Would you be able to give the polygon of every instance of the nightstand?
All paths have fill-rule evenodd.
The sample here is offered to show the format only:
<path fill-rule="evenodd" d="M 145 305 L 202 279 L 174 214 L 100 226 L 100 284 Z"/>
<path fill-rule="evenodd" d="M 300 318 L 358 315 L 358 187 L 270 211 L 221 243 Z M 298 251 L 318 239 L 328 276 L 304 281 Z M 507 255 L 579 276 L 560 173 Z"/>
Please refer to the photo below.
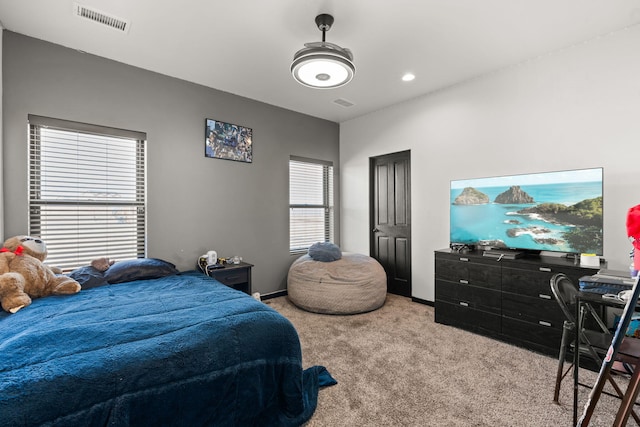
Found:
<path fill-rule="evenodd" d="M 238 264 L 225 264 L 225 267 L 209 271 L 209 276 L 228 286 L 251 295 L 252 292 L 251 287 L 251 269 L 253 265 L 249 263 L 241 262 Z"/>

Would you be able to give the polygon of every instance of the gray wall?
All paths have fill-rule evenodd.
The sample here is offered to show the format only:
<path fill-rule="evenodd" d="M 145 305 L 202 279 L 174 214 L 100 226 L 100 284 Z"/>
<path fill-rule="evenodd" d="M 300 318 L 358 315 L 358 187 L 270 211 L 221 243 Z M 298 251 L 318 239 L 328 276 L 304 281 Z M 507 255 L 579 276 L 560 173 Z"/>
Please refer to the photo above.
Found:
<path fill-rule="evenodd" d="M 253 290 L 268 294 L 285 288 L 288 268 L 294 258 L 288 253 L 288 159 L 292 155 L 333 161 L 337 172 L 339 163 L 339 128 L 337 124 L 80 52 L 4 30 L 3 44 L 4 204 L 4 235 L 26 234 L 28 228 L 27 209 L 27 114 L 33 114 L 138 131 L 147 132 L 148 232 L 148 256 L 163 258 L 175 263 L 181 271 L 194 268 L 197 256 L 214 248 L 220 256 L 239 255 L 255 265 L 253 272 Z M 251 164 L 204 157 L 204 131 L 205 117 L 243 125 L 253 129 L 254 150 Z M 339 201 L 339 174 L 335 174 L 336 203 Z M 338 216 L 336 237 L 340 235 Z"/>

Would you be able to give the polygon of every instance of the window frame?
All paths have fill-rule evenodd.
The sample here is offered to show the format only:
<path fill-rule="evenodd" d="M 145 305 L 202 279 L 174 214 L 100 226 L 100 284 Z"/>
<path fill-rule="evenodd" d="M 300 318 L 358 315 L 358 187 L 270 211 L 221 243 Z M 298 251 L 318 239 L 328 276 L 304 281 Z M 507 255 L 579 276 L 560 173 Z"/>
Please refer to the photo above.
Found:
<path fill-rule="evenodd" d="M 335 171 L 333 166 L 333 162 L 296 156 L 291 155 L 289 161 L 289 252 L 293 255 L 298 255 L 306 252 L 311 245 L 317 241 L 334 242 L 335 224 L 334 177 Z M 302 166 L 305 165 L 311 167 L 322 165 L 322 203 L 318 204 L 306 203 L 292 203 L 292 161 Z M 294 228 L 292 222 L 292 211 L 295 209 L 324 209 L 323 222 L 323 229 L 322 236 L 317 235 L 313 238 L 307 241 L 308 244 L 294 246 L 292 243 L 293 239 L 301 239 L 305 237 L 303 233 L 294 233 Z"/>
<path fill-rule="evenodd" d="M 146 166 L 146 133 L 39 116 L 29 114 L 28 119 L 28 159 L 29 163 L 28 182 L 28 233 L 42 238 L 47 244 L 49 253 L 48 261 L 66 271 L 86 265 L 93 259 L 104 256 L 120 260 L 146 257 L 147 199 Z M 120 197 L 123 191 L 130 195 L 125 198 L 110 200 L 108 195 L 93 199 L 81 193 L 88 191 L 79 184 L 74 188 L 57 191 L 66 193 L 64 197 L 54 195 L 55 184 L 49 184 L 48 196 L 44 186 L 47 180 L 55 181 L 56 171 L 44 177 L 47 161 L 55 161 L 58 168 L 74 157 L 71 153 L 81 160 L 83 148 L 90 146 L 92 139 L 114 156 L 104 163 L 105 174 L 116 172 L 128 172 L 129 176 L 120 179 L 126 189 L 115 193 Z M 46 144 L 63 144 L 54 136 L 47 141 L 42 134 L 45 128 L 64 136 L 75 136 L 79 142 L 66 154 L 56 150 L 55 155 L 47 157 Z M 126 210 L 123 216 L 128 224 L 115 231 L 109 224 L 113 222 L 113 210 L 116 206 Z M 82 170 L 89 162 L 70 163 L 70 177 L 83 177 Z M 135 159 L 130 156 L 114 160 L 121 151 L 116 144 L 125 147 L 126 154 L 131 154 Z M 99 176 L 86 181 L 97 184 L 102 180 Z M 65 232 L 65 222 L 77 226 Z M 93 220 L 83 217 L 88 213 L 93 214 Z M 65 179 L 57 176 L 58 181 L 66 183 Z M 127 236 L 117 235 L 119 230 Z M 69 216 L 64 216 L 68 208 Z M 114 147 L 109 150 L 110 142 Z"/>

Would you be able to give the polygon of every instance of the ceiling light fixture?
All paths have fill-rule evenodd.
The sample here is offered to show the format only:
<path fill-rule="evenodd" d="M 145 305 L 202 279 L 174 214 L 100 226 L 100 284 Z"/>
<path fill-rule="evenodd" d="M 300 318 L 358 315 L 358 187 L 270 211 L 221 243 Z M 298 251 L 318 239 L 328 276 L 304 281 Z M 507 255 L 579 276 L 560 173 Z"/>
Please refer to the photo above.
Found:
<path fill-rule="evenodd" d="M 402 76 L 402 80 L 406 82 L 412 81 L 415 79 L 415 75 L 411 73 L 407 73 Z"/>
<path fill-rule="evenodd" d="M 325 41 L 326 32 L 331 28 L 335 18 L 328 14 L 320 14 L 315 19 L 316 24 L 322 33 L 322 42 L 305 43 L 305 47 L 295 53 L 291 68 L 292 75 L 299 83 L 312 88 L 335 88 L 345 85 L 351 81 L 355 74 L 355 66 L 353 62 L 353 55 L 350 50 Z"/>

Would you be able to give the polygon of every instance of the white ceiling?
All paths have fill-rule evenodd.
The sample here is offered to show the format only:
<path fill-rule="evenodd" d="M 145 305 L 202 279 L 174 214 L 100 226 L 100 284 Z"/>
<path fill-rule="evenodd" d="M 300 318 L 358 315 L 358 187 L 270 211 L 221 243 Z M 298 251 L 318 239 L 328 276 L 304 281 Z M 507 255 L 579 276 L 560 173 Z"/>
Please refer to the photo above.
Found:
<path fill-rule="evenodd" d="M 640 0 L 184 0 L 180 1 L 150 0 L 76 0 L 80 4 L 129 21 L 129 31 L 124 33 L 73 15 L 74 0 L 0 0 L 0 21 L 5 29 L 146 69 L 335 122 L 341 122 L 463 81 L 640 23 Z M 307 88 L 295 82 L 289 71 L 294 53 L 306 43 L 322 40 L 313 18 L 320 13 L 333 14 L 335 21 L 326 40 L 352 50 L 357 70 L 354 80 L 342 88 L 320 90 Z M 415 73 L 416 79 L 408 84 L 400 80 L 405 71 Z M 343 99 L 355 104 L 349 108 L 334 103 L 335 99 Z"/>

